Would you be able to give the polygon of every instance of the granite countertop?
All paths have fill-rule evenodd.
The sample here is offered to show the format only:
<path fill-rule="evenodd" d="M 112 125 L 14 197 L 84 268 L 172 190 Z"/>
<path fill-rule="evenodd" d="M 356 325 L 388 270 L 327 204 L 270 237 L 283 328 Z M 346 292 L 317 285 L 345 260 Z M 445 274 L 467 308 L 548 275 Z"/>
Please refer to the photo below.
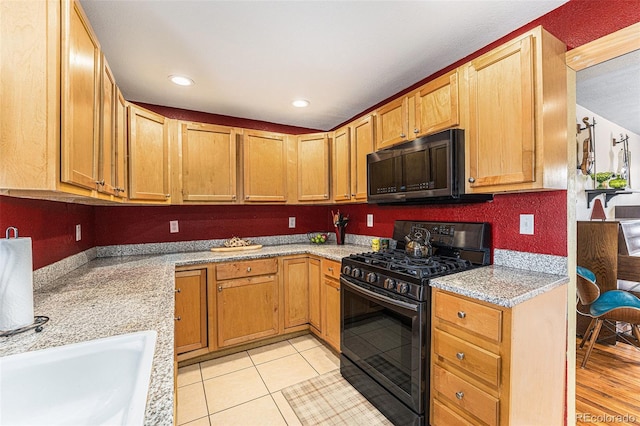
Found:
<path fill-rule="evenodd" d="M 8 355 L 144 330 L 156 330 L 158 334 L 149 389 L 145 419 L 145 425 L 173 425 L 174 369 L 174 274 L 176 266 L 301 254 L 312 254 L 338 261 L 351 254 L 367 251 L 367 247 L 356 245 L 311 245 L 307 243 L 267 246 L 257 251 L 214 253 L 209 251 L 170 254 L 106 257 L 97 258 L 54 281 L 34 292 L 34 310 L 36 315 L 44 315 L 50 318 L 41 333 L 29 332 L 0 339 L 0 356 Z"/>
<path fill-rule="evenodd" d="M 569 282 L 569 278 L 565 276 L 532 271 L 502 266 L 491 265 L 454 274 L 435 278 L 430 281 L 432 287 L 437 288 L 504 307 L 511 308 L 540 294 L 544 293 Z"/>

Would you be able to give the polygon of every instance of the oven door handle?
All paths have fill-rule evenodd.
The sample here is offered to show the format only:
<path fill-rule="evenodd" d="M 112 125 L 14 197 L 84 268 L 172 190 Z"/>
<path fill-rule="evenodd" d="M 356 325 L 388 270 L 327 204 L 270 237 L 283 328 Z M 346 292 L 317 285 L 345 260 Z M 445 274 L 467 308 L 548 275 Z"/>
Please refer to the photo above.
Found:
<path fill-rule="evenodd" d="M 418 312 L 420 308 L 419 304 L 414 304 L 401 301 L 388 297 L 382 296 L 377 293 L 359 286 L 353 284 L 346 279 L 341 277 L 340 280 L 342 284 L 350 288 L 352 291 L 360 293 L 381 303 L 405 309 L 416 312 Z"/>

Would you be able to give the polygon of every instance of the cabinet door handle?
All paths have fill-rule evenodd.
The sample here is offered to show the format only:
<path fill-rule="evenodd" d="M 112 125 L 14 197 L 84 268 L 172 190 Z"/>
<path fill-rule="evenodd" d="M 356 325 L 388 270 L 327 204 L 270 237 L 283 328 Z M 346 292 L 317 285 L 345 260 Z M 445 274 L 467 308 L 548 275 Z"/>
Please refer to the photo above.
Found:
<path fill-rule="evenodd" d="M 328 267 L 328 271 L 331 272 L 333 272 L 333 268 L 332 267 Z"/>
<path fill-rule="evenodd" d="M 458 311 L 457 314 L 458 318 L 463 319 L 466 317 L 466 313 L 463 311 Z"/>
<path fill-rule="evenodd" d="M 175 289 L 175 293 L 181 293 L 181 289 L 180 288 L 176 288 L 178 289 Z"/>
<path fill-rule="evenodd" d="M 251 267 L 247 267 L 247 272 L 251 272 Z"/>
<path fill-rule="evenodd" d="M 179 316 L 177 317 L 175 317 L 176 322 L 177 321 L 180 321 L 181 319 L 181 317 Z"/>
<path fill-rule="evenodd" d="M 337 287 L 336 290 L 339 291 L 340 291 L 340 287 Z"/>
<path fill-rule="evenodd" d="M 105 182 L 103 178 L 102 180 L 96 181 L 94 182 L 98 185 L 103 186 L 105 185 Z"/>
<path fill-rule="evenodd" d="M 475 182 L 475 178 L 473 177 L 469 177 L 468 180 L 468 182 L 473 183 Z"/>
<path fill-rule="evenodd" d="M 412 131 L 416 134 L 420 133 L 419 132 L 419 129 L 416 128 Z"/>
<path fill-rule="evenodd" d="M 464 396 L 464 392 L 460 391 L 459 391 L 455 393 L 455 395 L 458 400 L 462 400 Z"/>
<path fill-rule="evenodd" d="M 465 356 L 466 355 L 462 352 L 458 352 L 456 355 L 457 359 L 461 361 L 464 360 Z"/>
<path fill-rule="evenodd" d="M 403 133 L 401 133 L 400 136 L 401 138 L 405 138 L 407 136 Z"/>
<path fill-rule="evenodd" d="M 222 286 L 220 286 L 222 285 L 218 286 L 218 292 L 222 292 Z"/>
<path fill-rule="evenodd" d="M 171 194 L 165 194 L 165 198 L 167 198 L 167 199 L 171 197 Z"/>

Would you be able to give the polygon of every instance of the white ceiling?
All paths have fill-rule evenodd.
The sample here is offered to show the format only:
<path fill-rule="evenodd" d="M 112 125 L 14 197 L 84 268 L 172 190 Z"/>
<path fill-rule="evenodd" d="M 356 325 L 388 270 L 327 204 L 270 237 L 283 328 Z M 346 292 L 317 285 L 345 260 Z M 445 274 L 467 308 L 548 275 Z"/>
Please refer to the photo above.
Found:
<path fill-rule="evenodd" d="M 640 135 L 640 49 L 627 54 L 577 72 L 576 83 L 576 95 L 578 104 L 632 132 Z"/>
<path fill-rule="evenodd" d="M 123 94 L 129 100 L 323 130 L 329 130 L 376 104 L 563 4 L 567 0 L 385 1 L 300 1 L 81 0 Z M 172 74 L 183 74 L 193 79 L 196 85 L 184 88 L 173 85 L 166 77 Z M 306 98 L 312 103 L 308 108 L 300 109 L 290 106 L 294 98 Z"/>

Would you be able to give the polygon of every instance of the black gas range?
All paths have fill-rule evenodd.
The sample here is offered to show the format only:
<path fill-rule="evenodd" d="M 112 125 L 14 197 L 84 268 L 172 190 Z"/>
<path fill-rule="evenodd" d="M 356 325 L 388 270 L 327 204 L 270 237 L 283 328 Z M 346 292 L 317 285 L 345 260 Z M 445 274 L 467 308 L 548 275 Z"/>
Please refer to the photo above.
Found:
<path fill-rule="evenodd" d="M 375 406 L 396 425 L 428 425 L 429 399 L 429 359 L 431 292 L 430 279 L 490 264 L 490 226 L 486 223 L 395 221 L 393 239 L 398 242 L 395 249 L 351 255 L 342 260 L 341 285 L 341 374 Z"/>

